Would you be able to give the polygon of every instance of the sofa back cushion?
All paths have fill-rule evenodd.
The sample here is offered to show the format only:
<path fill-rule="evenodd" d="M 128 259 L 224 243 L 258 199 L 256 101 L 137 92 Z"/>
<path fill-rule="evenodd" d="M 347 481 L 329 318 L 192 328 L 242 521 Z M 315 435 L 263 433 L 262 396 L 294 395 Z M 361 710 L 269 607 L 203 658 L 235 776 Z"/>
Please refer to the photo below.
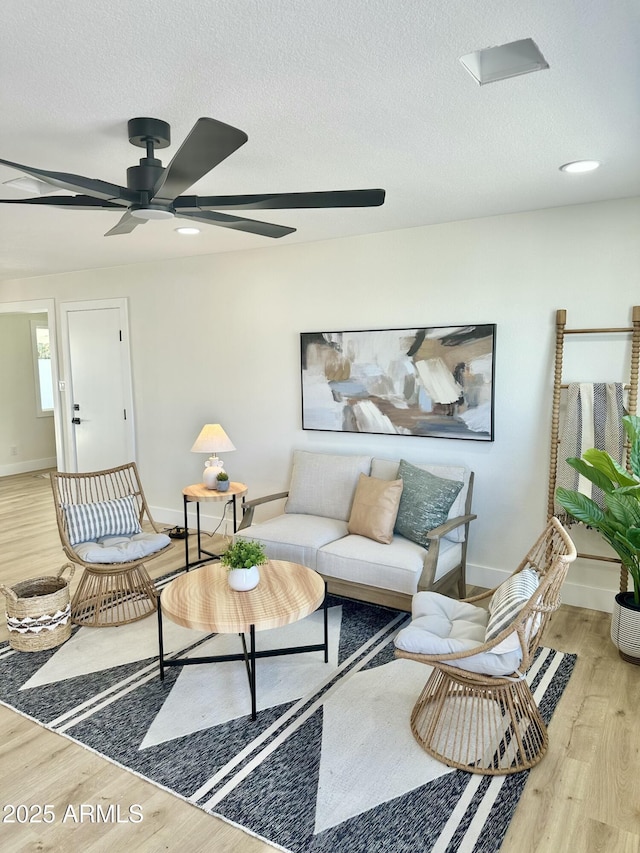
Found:
<path fill-rule="evenodd" d="M 370 474 L 371 457 L 362 455 L 335 455 L 295 450 L 293 457 L 293 468 L 288 497 L 285 507 L 285 513 L 310 514 L 346 521 L 349 521 L 353 500 L 360 474 Z"/>
<path fill-rule="evenodd" d="M 465 466 L 442 465 L 421 463 L 412 463 L 416 467 L 429 472 L 435 476 L 443 479 L 460 481 L 464 484 L 447 513 L 447 520 L 464 515 L 471 471 Z M 388 480 L 394 480 L 398 478 L 399 461 L 377 458 L 373 458 L 371 465 L 371 476 Z M 463 525 L 449 533 L 443 538 L 456 543 L 465 542 L 465 527 Z"/>

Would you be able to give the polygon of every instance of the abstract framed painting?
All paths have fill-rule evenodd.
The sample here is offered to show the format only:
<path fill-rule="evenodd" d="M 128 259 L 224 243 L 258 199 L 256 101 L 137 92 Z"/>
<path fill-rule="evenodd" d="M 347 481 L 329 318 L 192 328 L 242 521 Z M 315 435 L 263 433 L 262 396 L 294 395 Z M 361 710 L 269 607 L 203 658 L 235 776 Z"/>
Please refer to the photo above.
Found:
<path fill-rule="evenodd" d="M 302 429 L 379 434 L 389 434 L 485 441 L 494 440 L 494 356 L 496 333 L 496 324 L 421 327 L 406 329 L 367 330 L 301 333 Z"/>

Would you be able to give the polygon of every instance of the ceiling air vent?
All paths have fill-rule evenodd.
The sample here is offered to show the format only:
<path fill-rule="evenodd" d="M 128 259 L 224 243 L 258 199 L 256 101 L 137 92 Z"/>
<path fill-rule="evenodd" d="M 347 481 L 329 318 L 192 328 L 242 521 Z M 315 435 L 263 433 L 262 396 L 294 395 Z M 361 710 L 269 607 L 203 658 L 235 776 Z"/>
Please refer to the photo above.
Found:
<path fill-rule="evenodd" d="M 529 38 L 502 45 L 488 48 L 460 57 L 460 62 L 473 77 L 481 85 L 548 68 L 549 66 L 544 57 L 533 40 Z"/>

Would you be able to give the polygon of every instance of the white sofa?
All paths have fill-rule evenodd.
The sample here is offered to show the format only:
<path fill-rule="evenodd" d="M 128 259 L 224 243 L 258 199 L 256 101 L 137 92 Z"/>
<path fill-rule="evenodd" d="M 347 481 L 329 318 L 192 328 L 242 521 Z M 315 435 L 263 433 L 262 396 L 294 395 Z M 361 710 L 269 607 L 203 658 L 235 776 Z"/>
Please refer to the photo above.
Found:
<path fill-rule="evenodd" d="M 300 563 L 319 572 L 327 581 L 330 592 L 410 610 L 412 596 L 422 590 L 445 590 L 457 582 L 460 598 L 466 593 L 465 569 L 469 524 L 476 516 L 471 514 L 473 474 L 467 467 L 408 463 L 362 455 L 339 455 L 294 451 L 292 476 L 288 491 L 245 502 L 237 536 L 262 542 L 269 558 Z M 390 493 L 398 482 L 399 467 L 406 477 L 395 488 L 403 490 L 398 518 L 390 520 L 394 531 L 388 534 L 389 543 L 352 532 L 357 509 L 362 510 L 363 489 L 373 488 Z M 439 511 L 444 520 L 434 528 L 415 531 L 415 522 L 406 536 L 396 530 L 403 518 L 412 518 L 413 502 L 417 504 L 418 529 L 423 517 L 432 517 L 431 508 L 424 506 L 423 479 L 427 478 L 427 495 L 433 482 L 436 492 L 441 485 L 448 494 L 461 488 L 446 513 L 447 500 L 440 502 Z M 281 514 L 261 522 L 254 522 L 255 510 L 270 502 L 287 499 Z M 408 536 L 425 541 L 426 547 Z"/>

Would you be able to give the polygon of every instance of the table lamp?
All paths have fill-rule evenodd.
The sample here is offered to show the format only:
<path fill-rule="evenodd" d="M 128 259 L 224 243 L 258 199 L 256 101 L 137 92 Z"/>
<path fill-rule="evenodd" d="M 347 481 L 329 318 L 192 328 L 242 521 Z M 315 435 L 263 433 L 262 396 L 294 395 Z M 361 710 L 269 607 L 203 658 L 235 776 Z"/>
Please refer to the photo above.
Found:
<path fill-rule="evenodd" d="M 205 424 L 191 449 L 192 452 L 202 452 L 212 454 L 206 461 L 203 476 L 203 482 L 206 488 L 214 490 L 217 488 L 217 474 L 224 470 L 222 460 L 217 456 L 218 452 L 223 452 L 235 451 L 235 447 L 220 424 Z"/>

